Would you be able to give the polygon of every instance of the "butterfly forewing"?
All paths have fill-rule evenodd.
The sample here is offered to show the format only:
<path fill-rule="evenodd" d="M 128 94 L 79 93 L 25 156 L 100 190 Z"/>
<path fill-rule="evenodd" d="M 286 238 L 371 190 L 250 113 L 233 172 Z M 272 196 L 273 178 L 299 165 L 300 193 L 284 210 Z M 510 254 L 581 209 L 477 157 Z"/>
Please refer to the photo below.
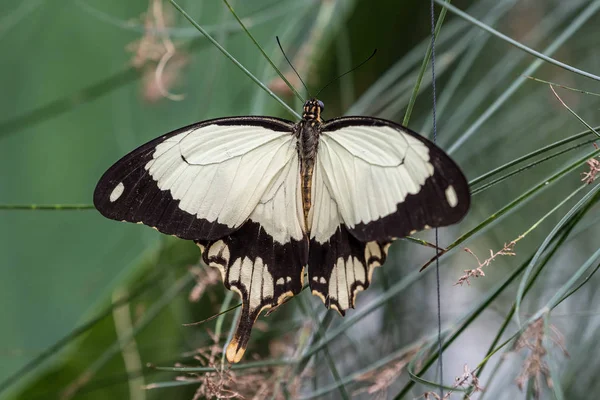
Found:
<path fill-rule="evenodd" d="M 231 233 L 240 227 L 259 204 L 271 181 L 292 164 L 296 156 L 295 143 L 291 134 L 292 124 L 282 120 L 247 118 L 227 118 L 208 121 L 180 129 L 148 143 L 130 153 L 110 168 L 99 181 L 94 194 L 94 204 L 103 215 L 112 219 L 149 225 L 164 233 L 187 239 L 206 240 L 217 239 Z M 300 228 L 291 227 L 298 236 Z"/>

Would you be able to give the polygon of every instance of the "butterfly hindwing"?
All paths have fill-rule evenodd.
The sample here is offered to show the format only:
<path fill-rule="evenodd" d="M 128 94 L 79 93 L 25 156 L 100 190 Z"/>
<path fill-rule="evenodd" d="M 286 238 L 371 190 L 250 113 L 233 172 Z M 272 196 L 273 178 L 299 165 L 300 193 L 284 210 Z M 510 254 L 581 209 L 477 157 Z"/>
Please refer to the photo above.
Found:
<path fill-rule="evenodd" d="M 361 242 L 351 235 L 344 225 L 340 225 L 334 234 L 326 241 L 322 243 L 313 238 L 310 243 L 309 267 L 310 285 L 312 293 L 320 297 L 327 307 L 336 309 L 341 315 L 345 315 L 345 310 L 354 307 L 356 296 L 359 291 L 366 290 L 369 286 L 374 268 L 382 265 L 386 259 L 389 242 Z"/>
<path fill-rule="evenodd" d="M 227 357 L 230 362 L 238 362 L 245 352 L 253 325 L 256 319 L 263 310 L 279 305 L 287 298 L 299 293 L 303 285 L 303 275 L 308 256 L 308 243 L 304 240 L 297 241 L 293 239 L 285 243 L 276 242 L 259 224 L 249 220 L 241 228 L 231 235 L 213 242 L 197 242 L 203 249 L 203 259 L 207 264 L 220 270 L 226 288 L 238 293 L 242 300 L 242 308 L 236 331 L 227 349 Z"/>

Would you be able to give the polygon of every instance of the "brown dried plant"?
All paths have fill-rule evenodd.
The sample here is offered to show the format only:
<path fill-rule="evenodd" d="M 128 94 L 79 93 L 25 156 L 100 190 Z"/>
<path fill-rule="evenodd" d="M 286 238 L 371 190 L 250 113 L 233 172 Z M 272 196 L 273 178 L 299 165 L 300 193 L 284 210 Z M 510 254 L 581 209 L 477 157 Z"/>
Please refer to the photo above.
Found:
<path fill-rule="evenodd" d="M 527 382 L 532 380 L 534 398 L 539 399 L 541 395 L 542 381 L 545 381 L 548 387 L 552 388 L 553 384 L 551 379 L 548 365 L 546 359 L 547 351 L 543 344 L 546 337 L 545 320 L 543 317 L 529 325 L 516 341 L 513 348 L 513 352 L 518 352 L 524 349 L 529 353 L 524 362 L 521 370 L 515 381 L 518 387 L 522 390 Z M 550 324 L 548 338 L 560 348 L 565 356 L 568 357 L 568 353 L 564 346 L 564 339 L 558 330 Z"/>
<path fill-rule="evenodd" d="M 478 392 L 483 392 L 484 388 L 480 386 L 479 379 L 473 370 L 472 372 L 466 363 L 463 368 L 463 374 L 455 378 L 455 382 L 453 386 L 454 390 L 450 390 L 441 397 L 440 395 L 434 392 L 430 391 L 424 393 L 421 397 L 427 400 L 433 399 L 438 400 L 445 400 L 450 399 L 451 395 L 459 388 L 465 389 L 469 389 L 469 392 L 460 394 L 467 397 L 465 398 L 470 398 L 470 394 Z"/>
<path fill-rule="evenodd" d="M 464 270 L 464 274 L 458 280 L 455 285 L 462 285 L 466 282 L 470 286 L 470 279 L 485 276 L 483 268 L 488 266 L 499 256 L 515 256 L 514 248 L 515 244 L 526 236 L 523 234 L 510 242 L 504 244 L 504 247 L 495 253 L 490 249 L 490 257 L 482 262 L 469 248 L 465 248 L 464 251 L 472 255 L 476 260 L 478 264 L 478 268 Z"/>
<path fill-rule="evenodd" d="M 371 383 L 371 385 L 357 390 L 352 394 L 357 395 L 365 392 L 369 394 L 371 399 L 383 399 L 387 398 L 387 392 L 390 386 L 395 382 L 402 373 L 407 365 L 420 349 L 420 345 L 412 348 L 399 359 L 391 361 L 385 365 L 378 369 L 364 373 L 354 380 Z"/>
<path fill-rule="evenodd" d="M 599 160 L 595 158 L 591 158 L 586 162 L 589 168 L 589 171 L 582 173 L 583 179 L 582 177 L 582 182 L 585 182 L 587 184 L 592 184 L 597 177 L 600 172 L 600 160 Z"/>
<path fill-rule="evenodd" d="M 127 46 L 127 50 L 133 53 L 131 63 L 134 67 L 143 71 L 143 97 L 150 102 L 155 102 L 165 97 L 174 100 L 182 100 L 184 96 L 180 94 L 173 94 L 169 90 L 175 83 L 179 76 L 182 68 L 187 64 L 187 57 L 180 51 L 176 47 L 169 37 L 167 29 L 171 24 L 173 19 L 171 8 L 163 9 L 163 0 L 149 0 L 149 6 L 144 18 L 145 33 L 142 38 Z"/>
<path fill-rule="evenodd" d="M 188 298 L 190 302 L 198 302 L 206 291 L 206 289 L 219 283 L 220 274 L 216 268 L 208 267 L 202 261 L 200 266 L 193 266 L 189 268 L 189 272 L 194 276 L 196 283 L 190 292 Z M 214 295 L 209 290 L 208 295 Z"/>
<path fill-rule="evenodd" d="M 222 399 L 247 398 L 259 400 L 273 398 L 278 399 L 282 397 L 277 391 L 277 381 L 280 375 L 275 371 L 284 367 L 263 367 L 239 371 L 235 371 L 228 368 L 222 353 L 223 345 L 217 336 L 208 331 L 213 341 L 211 345 L 195 350 L 194 359 L 203 367 L 213 368 L 211 372 L 191 372 L 177 377 L 176 381 L 197 382 L 199 385 L 192 400 L 205 399 Z M 185 367 L 181 363 L 176 367 Z M 149 389 L 155 385 L 145 386 Z M 297 387 L 291 384 L 291 388 Z"/>

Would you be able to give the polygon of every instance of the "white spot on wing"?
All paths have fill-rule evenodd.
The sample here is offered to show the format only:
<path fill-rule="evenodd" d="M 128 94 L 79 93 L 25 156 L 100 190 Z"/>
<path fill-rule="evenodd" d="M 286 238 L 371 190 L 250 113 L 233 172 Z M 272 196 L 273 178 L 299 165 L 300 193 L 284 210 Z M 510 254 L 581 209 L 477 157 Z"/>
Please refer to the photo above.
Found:
<path fill-rule="evenodd" d="M 234 262 L 230 269 L 228 282 L 231 286 L 231 289 L 241 294 L 243 292 L 236 288 L 241 286 L 245 291 L 248 297 L 250 311 L 258 308 L 265 298 L 272 298 L 274 295 L 274 281 L 272 275 L 268 270 L 268 266 L 264 264 L 262 259 L 258 257 L 253 261 L 248 257 L 244 257 L 243 261 L 239 258 Z M 284 278 L 279 278 L 277 282 L 278 285 L 284 284 Z"/>
<path fill-rule="evenodd" d="M 276 283 L 278 285 L 284 285 L 285 283 L 285 281 L 283 277 L 282 277 L 278 279 Z"/>
<path fill-rule="evenodd" d="M 235 260 L 235 261 L 231 266 L 229 270 L 229 275 L 228 280 L 229 284 L 240 280 L 241 265 L 242 263 L 240 258 L 239 258 Z"/>
<path fill-rule="evenodd" d="M 447 201 L 450 206 L 451 207 L 455 207 L 458 203 L 458 198 L 455 190 L 452 185 L 449 185 L 445 192 L 446 197 Z"/>
<path fill-rule="evenodd" d="M 267 264 L 262 265 L 262 299 L 267 298 L 272 298 L 274 295 L 274 282 L 272 276 L 268 270 Z M 257 258 L 256 262 L 255 267 L 258 268 L 258 259 L 262 264 L 262 259 Z"/>
<path fill-rule="evenodd" d="M 113 190 L 110 195 L 109 198 L 110 202 L 115 202 L 123 193 L 125 188 L 122 182 L 120 182 Z"/>

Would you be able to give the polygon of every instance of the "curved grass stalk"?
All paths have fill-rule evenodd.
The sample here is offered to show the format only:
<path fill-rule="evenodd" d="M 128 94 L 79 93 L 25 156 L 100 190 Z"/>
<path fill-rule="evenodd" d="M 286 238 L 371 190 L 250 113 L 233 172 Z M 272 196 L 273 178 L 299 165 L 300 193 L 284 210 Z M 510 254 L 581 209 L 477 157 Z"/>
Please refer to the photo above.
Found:
<path fill-rule="evenodd" d="M 491 34 L 528 53 L 539 59 L 569 71 L 600 82 L 600 77 L 585 71 L 578 69 L 554 59 L 544 54 L 545 53 L 554 53 L 552 46 L 550 46 L 543 54 L 526 46 L 520 42 L 513 39 L 505 35 L 485 24 L 446 2 L 441 0 L 433 0 L 439 5 L 449 10 L 456 15 L 485 30 Z M 569 28 L 561 36 L 566 35 L 570 36 L 600 9 L 600 1 L 593 1 L 580 15 Z M 558 46 L 564 42 L 564 40 L 560 42 Z"/>
<path fill-rule="evenodd" d="M 275 64 L 256 40 L 251 34 L 246 27 L 243 22 L 235 12 L 234 10 L 227 0 L 223 0 L 226 5 L 243 30 L 256 46 L 267 61 L 295 95 L 299 99 L 304 102 L 304 98 L 288 80 Z"/>
<path fill-rule="evenodd" d="M 432 44 L 430 41 L 421 64 L 413 90 L 403 120 L 402 125 L 407 126 L 411 116 L 413 108 L 417 98 L 423 77 L 431 58 L 432 50 Z M 447 9 L 443 8 L 438 17 L 435 27 L 433 41 L 436 42 L 447 13 Z M 451 0 L 445 0 L 445 4 L 451 5 Z"/>
<path fill-rule="evenodd" d="M 548 151 L 592 134 L 591 130 L 584 131 L 551 144 L 529 153 L 494 169 L 470 181 L 468 185 L 473 186 L 482 181 L 507 169 L 529 159 L 542 154 Z M 600 129 L 600 126 L 596 126 L 596 130 Z M 587 142 L 592 143 L 593 141 Z"/>
<path fill-rule="evenodd" d="M 516 91 L 526 80 L 527 78 L 520 76 L 500 95 L 493 104 L 488 107 L 466 131 L 448 148 L 447 153 L 452 154 L 474 134 L 481 125 L 491 117 Z M 552 55 L 578 30 L 593 16 L 600 7 L 600 1 L 596 0 L 583 10 L 575 19 L 544 51 L 545 54 Z M 562 67 L 573 72 L 577 72 L 585 76 L 590 75 L 593 79 L 600 80 L 600 77 L 590 74 L 584 72 L 552 59 L 540 53 L 534 52 L 538 59 L 533 62 L 521 75 L 531 75 L 546 61 Z M 449 10 L 464 18 L 469 20 L 470 22 L 487 30 L 512 44 L 518 43 L 496 31 L 452 6 L 448 6 Z M 516 46 L 528 52 L 532 50 L 523 45 Z M 441 0 L 435 0 L 439 5 Z"/>
<path fill-rule="evenodd" d="M 431 40 L 428 38 L 422 41 L 391 67 L 373 84 L 359 98 L 346 112 L 345 115 L 356 115 L 365 114 L 373 115 L 377 112 L 372 108 L 373 104 L 379 103 L 381 96 L 401 77 L 418 66 L 423 59 L 423 54 L 430 44 Z M 462 44 L 461 38 L 466 36 L 464 31 L 468 29 L 470 25 L 462 20 L 455 20 L 446 22 L 443 32 L 442 30 L 437 40 L 438 48 L 455 40 Z M 473 14 L 486 13 L 497 4 L 497 1 L 479 1 L 468 10 Z M 411 79 L 410 87 L 414 84 L 414 79 Z"/>
<path fill-rule="evenodd" d="M 579 279 L 581 279 L 585 273 L 597 263 L 600 258 L 600 248 L 598 248 L 586 261 L 569 279 L 568 281 L 559 288 L 553 296 L 542 309 L 530 319 L 535 319 L 536 315 L 539 318 L 544 310 L 551 310 L 557 307 L 562 302 L 570 296 L 577 292 L 582 286 L 582 284 L 578 285 L 571 289 Z M 593 270 L 595 271 L 598 269 L 598 265 Z M 586 278 L 583 283 L 587 282 Z"/>
<path fill-rule="evenodd" d="M 130 302 L 158 283 L 163 277 L 163 273 L 157 273 L 149 278 L 137 287 L 131 290 L 127 296 L 112 303 L 111 305 L 87 322 L 77 327 L 46 349 L 0 383 L 0 394 L 17 382 L 60 351 L 74 340 L 91 329 L 105 318 L 111 315 L 114 309 Z"/>
<path fill-rule="evenodd" d="M 172 27 L 164 29 L 149 29 L 142 24 L 135 24 L 130 21 L 118 19 L 92 6 L 83 0 L 74 0 L 74 3 L 82 10 L 98 20 L 106 23 L 120 29 L 141 34 L 150 33 L 156 35 L 166 35 L 177 38 L 195 38 L 202 37 L 195 28 L 182 28 Z M 254 14 L 240 18 L 246 27 L 256 27 L 272 21 L 276 19 L 294 12 L 298 9 L 310 8 L 316 0 L 309 0 L 302 2 L 294 2 L 280 3 L 258 10 Z M 216 35 L 223 33 L 227 34 L 241 32 L 240 25 L 234 22 L 203 26 L 208 33 Z"/>
<path fill-rule="evenodd" d="M 145 313 L 134 325 L 132 330 L 123 333 L 121 341 L 116 341 L 109 347 L 82 372 L 77 379 L 70 384 L 64 391 L 73 396 L 84 386 L 88 383 L 91 377 L 93 376 L 120 351 L 122 345 L 125 344 L 134 337 L 152 321 L 183 289 L 193 282 L 193 278 L 189 273 L 180 278 L 154 303 L 147 309 Z"/>
<path fill-rule="evenodd" d="M 56 211 L 89 210 L 95 210 L 95 207 L 91 204 L 0 204 L 0 210 L 16 210 L 39 211 Z"/>
<path fill-rule="evenodd" d="M 583 142 L 576 145 L 572 146 L 550 155 L 540 159 L 518 168 L 487 183 L 476 188 L 472 189 L 471 194 L 473 196 L 480 193 L 501 182 L 507 179 L 524 171 L 532 168 L 547 161 L 551 160 L 559 156 L 571 151 L 593 143 L 597 140 L 595 138 L 594 140 Z"/>
<path fill-rule="evenodd" d="M 290 113 L 296 118 L 300 120 L 300 115 L 281 99 L 247 69 L 224 48 L 184 10 L 173 0 L 169 0 L 174 7 L 200 32 L 217 48 L 228 58 L 257 85 L 278 102 Z"/>
<path fill-rule="evenodd" d="M 515 303 L 515 318 L 518 326 L 521 327 L 521 322 L 519 316 L 520 308 L 527 282 L 535 267 L 537 262 L 550 243 L 560 230 L 578 211 L 584 207 L 589 200 L 593 198 L 600 189 L 600 184 L 596 184 L 594 188 L 591 190 L 574 205 L 563 217 L 547 236 L 538 249 L 528 266 L 519 285 L 517 292 Z M 589 185 L 585 184 L 581 186 L 584 188 Z M 558 291 L 557 295 L 562 292 Z M 551 300 L 548 304 L 552 304 Z"/>
<path fill-rule="evenodd" d="M 594 204 L 594 202 L 589 202 L 587 206 L 583 209 L 564 226 L 561 232 L 560 237 L 556 236 L 553 247 L 544 255 L 544 259 L 539 264 L 546 265 L 563 245 L 570 240 L 571 234 Z M 497 346 L 500 340 L 513 318 L 516 308 L 515 303 L 513 303 L 494 339 L 493 339 L 483 360 L 477 367 L 478 373 L 481 374 L 485 368 L 491 356 L 501 349 L 510 339 L 501 345 Z M 533 286 L 538 277 L 542 273 L 542 268 L 538 268 L 529 282 L 524 293 L 527 294 Z M 503 362 L 502 358 L 499 363 L 495 366 L 493 371 L 488 380 L 488 385 L 496 374 Z M 486 393 L 481 394 L 481 400 L 484 398 Z M 531 258 L 526 261 L 531 262 Z"/>

